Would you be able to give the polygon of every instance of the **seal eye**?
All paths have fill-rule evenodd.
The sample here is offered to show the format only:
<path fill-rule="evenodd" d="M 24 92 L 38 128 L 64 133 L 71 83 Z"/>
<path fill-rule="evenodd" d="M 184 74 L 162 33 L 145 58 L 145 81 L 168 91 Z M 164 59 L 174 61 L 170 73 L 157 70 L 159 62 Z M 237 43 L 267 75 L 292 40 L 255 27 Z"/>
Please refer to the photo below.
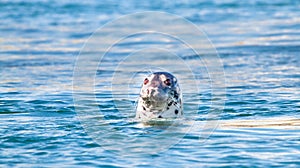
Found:
<path fill-rule="evenodd" d="M 144 83 L 145 86 L 149 81 L 148 78 L 145 78 L 143 83 Z"/>
<path fill-rule="evenodd" d="M 165 85 L 170 86 L 171 84 L 171 80 L 170 79 L 166 79 L 164 82 Z"/>

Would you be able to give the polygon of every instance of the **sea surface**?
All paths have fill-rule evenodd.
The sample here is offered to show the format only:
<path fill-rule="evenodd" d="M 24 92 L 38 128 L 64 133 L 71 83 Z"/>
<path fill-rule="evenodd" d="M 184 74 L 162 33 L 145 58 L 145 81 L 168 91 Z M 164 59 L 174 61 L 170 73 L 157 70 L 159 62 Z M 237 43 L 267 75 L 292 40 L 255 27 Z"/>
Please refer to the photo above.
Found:
<path fill-rule="evenodd" d="M 108 1 L 48 0 L 36 1 L 0 0 L 0 167 L 300 167 L 300 1 L 287 0 L 253 1 L 226 0 L 222 1 L 191 1 L 187 0 L 163 1 Z M 182 88 L 184 103 L 184 118 L 176 120 L 151 123 L 145 124 L 135 120 L 135 105 L 144 76 L 152 71 L 170 71 L 177 77 Z"/>

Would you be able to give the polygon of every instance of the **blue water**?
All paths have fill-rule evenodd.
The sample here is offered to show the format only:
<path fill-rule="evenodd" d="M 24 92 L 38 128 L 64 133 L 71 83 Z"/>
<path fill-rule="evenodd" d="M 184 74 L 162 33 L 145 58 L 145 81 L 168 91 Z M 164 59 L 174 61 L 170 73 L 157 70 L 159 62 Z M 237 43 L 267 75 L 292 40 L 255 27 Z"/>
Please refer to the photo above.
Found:
<path fill-rule="evenodd" d="M 283 0 L 263 1 L 160 1 L 151 2 L 134 0 L 121 2 L 113 1 L 46 1 L 0 1 L 0 147 L 0 167 L 53 167 L 57 166 L 72 167 L 88 166 L 93 167 L 200 167 L 300 167 L 300 162 L 300 50 L 300 2 Z M 145 11 L 162 11 L 182 16 L 203 30 L 217 51 L 223 64 L 226 90 L 223 109 L 214 119 L 212 130 L 209 137 L 205 136 L 204 124 L 209 123 L 207 116 L 214 111 L 212 105 L 215 100 L 211 92 L 210 79 L 204 66 L 197 67 L 200 74 L 197 79 L 200 84 L 200 92 L 195 92 L 183 67 L 173 68 L 174 74 L 181 79 L 184 90 L 184 105 L 186 118 L 175 125 L 143 125 L 134 121 L 134 104 L 142 81 L 136 80 L 143 74 L 141 62 L 128 59 L 116 69 L 116 61 L 132 53 L 132 46 L 166 46 L 170 48 L 177 48 L 178 44 L 167 38 L 155 35 L 148 37 L 146 41 L 138 35 L 123 41 L 112 49 L 96 72 L 95 81 L 83 81 L 94 86 L 93 92 L 84 87 L 73 87 L 74 70 L 78 64 L 76 60 L 85 43 L 96 29 L 124 15 Z M 161 67 L 168 66 L 176 61 L 171 54 L 164 51 L 151 49 L 143 53 L 170 60 L 158 63 Z M 135 22 L 116 28 L 120 32 L 129 31 L 131 24 L 143 27 Z M 189 61 L 196 61 L 192 53 L 183 49 L 180 54 L 187 56 Z M 96 46 L 110 40 L 111 34 L 116 30 L 109 30 L 106 40 L 95 43 Z M 84 97 L 87 101 L 81 104 L 74 101 L 78 95 Z M 113 83 L 114 94 L 110 92 L 111 75 L 116 73 Z M 81 109 L 88 111 L 93 115 L 82 116 Z M 130 84 L 126 83 L 128 74 L 133 74 Z M 265 121 L 277 121 L 272 125 L 266 125 Z M 129 58 L 140 58 L 138 52 Z M 94 48 L 89 54 L 93 55 L 98 50 Z M 172 21 L 164 27 L 172 27 Z M 102 110 L 94 113 L 94 108 Z"/>

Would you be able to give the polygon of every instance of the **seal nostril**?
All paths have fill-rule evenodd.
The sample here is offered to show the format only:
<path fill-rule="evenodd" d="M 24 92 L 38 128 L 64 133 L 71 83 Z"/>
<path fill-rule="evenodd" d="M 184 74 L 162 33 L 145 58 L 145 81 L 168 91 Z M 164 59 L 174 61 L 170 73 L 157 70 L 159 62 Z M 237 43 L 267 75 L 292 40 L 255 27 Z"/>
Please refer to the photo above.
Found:
<path fill-rule="evenodd" d="M 152 89 L 151 91 L 151 95 L 153 95 L 155 92 L 156 91 Z"/>
<path fill-rule="evenodd" d="M 148 88 L 147 90 L 146 88 L 146 92 L 148 96 L 153 96 L 155 94 L 156 90 L 152 88 Z"/>

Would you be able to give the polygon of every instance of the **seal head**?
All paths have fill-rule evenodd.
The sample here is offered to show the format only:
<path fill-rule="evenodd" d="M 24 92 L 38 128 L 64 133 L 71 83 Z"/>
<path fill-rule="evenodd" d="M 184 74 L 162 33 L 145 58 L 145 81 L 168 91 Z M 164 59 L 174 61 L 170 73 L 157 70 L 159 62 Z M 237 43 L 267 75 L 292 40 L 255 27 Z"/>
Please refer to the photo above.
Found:
<path fill-rule="evenodd" d="M 136 113 L 136 118 L 146 120 L 157 118 L 176 118 L 182 115 L 182 96 L 178 82 L 177 78 L 171 74 L 167 72 L 156 72 L 151 74 L 144 79 L 140 93 Z"/>

